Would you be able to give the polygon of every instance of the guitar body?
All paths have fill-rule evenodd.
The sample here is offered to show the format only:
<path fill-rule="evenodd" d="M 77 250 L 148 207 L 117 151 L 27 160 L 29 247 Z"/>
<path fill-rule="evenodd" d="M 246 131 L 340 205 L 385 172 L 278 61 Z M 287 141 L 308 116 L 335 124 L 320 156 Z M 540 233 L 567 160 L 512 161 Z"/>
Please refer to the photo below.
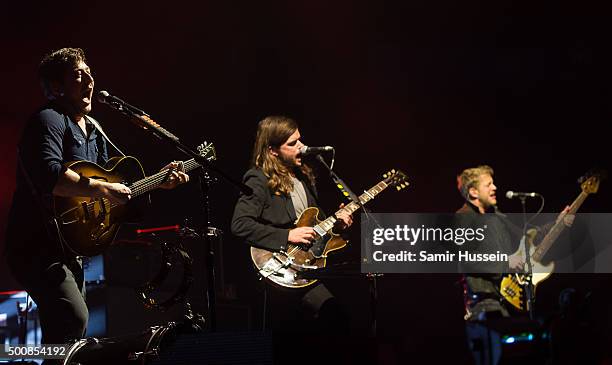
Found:
<path fill-rule="evenodd" d="M 521 311 L 527 311 L 524 288 L 528 284 L 528 279 L 525 274 L 519 273 L 515 273 L 503 277 L 500 286 L 500 290 L 502 295 L 512 306 Z M 534 253 L 537 247 L 532 243 L 535 236 L 535 232 L 530 236 L 528 231 L 528 244 L 529 254 L 531 258 L 532 270 L 532 276 L 531 280 L 533 285 L 533 291 L 532 295 L 535 299 L 536 286 L 548 278 L 554 270 L 554 262 L 550 262 L 547 266 L 533 259 Z M 525 260 L 526 258 L 523 241 L 518 250 L 513 254 L 520 255 Z"/>
<path fill-rule="evenodd" d="M 83 256 L 94 256 L 103 252 L 114 240 L 119 226 L 124 220 L 128 213 L 128 207 L 124 205 L 112 205 L 109 200 L 100 198 L 96 199 L 89 197 L 55 197 L 53 208 L 65 242 L 75 254 Z M 139 161 L 132 157 L 116 157 L 109 160 L 105 169 L 94 163 L 85 161 L 69 162 L 65 166 L 85 177 L 112 183 L 121 183 L 127 186 L 131 183 L 144 178 L 144 171 Z"/>
<path fill-rule="evenodd" d="M 299 288 L 311 285 L 318 280 L 314 279 L 296 278 L 296 274 L 301 271 L 323 268 L 326 266 L 326 258 L 328 253 L 342 248 L 346 246 L 347 242 L 338 235 L 329 230 L 322 236 L 317 234 L 317 239 L 308 250 L 300 248 L 299 246 L 288 244 L 286 251 L 274 252 L 259 248 L 251 247 L 251 257 L 255 266 L 263 278 L 269 279 L 273 283 L 280 286 L 288 288 Z M 315 207 L 305 209 L 298 219 L 296 225 L 298 227 L 313 227 L 317 225 L 321 222 L 318 217 L 319 209 Z"/>

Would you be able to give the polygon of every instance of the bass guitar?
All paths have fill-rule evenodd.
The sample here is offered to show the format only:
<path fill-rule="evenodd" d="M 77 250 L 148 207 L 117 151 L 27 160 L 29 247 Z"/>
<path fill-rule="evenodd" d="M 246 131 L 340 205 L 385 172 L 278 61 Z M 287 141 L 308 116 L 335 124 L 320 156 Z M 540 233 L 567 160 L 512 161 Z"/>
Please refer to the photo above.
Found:
<path fill-rule="evenodd" d="M 533 296 L 535 299 L 535 290 L 537 285 L 548 278 L 554 270 L 554 262 L 552 261 L 546 265 L 541 262 L 543 258 L 566 227 L 562 219 L 555 223 L 537 246 L 535 245 L 536 229 L 531 229 L 527 231 L 526 238 L 528 245 L 528 252 L 532 266 L 531 282 L 533 286 Z M 500 293 L 504 299 L 519 311 L 524 311 L 528 310 L 524 296 L 524 287 L 529 283 L 529 275 L 524 273 L 516 273 L 503 276 L 500 285 Z M 583 177 L 578 181 L 581 181 L 581 192 L 571 205 L 568 214 L 574 215 L 583 203 L 589 194 L 593 194 L 598 191 L 600 180 L 600 175 L 596 174 L 589 177 Z M 520 255 L 526 258 L 523 241 L 515 253 Z"/>

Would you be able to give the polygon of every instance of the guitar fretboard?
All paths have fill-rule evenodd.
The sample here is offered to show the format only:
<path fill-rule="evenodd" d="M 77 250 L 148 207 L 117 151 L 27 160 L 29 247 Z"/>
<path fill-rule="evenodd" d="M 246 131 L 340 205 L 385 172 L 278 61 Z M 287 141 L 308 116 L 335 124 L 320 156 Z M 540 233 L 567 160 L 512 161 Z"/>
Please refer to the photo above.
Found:
<path fill-rule="evenodd" d="M 129 186 L 132 192 L 132 196 L 135 197 L 153 190 L 159 187 L 166 179 L 171 170 L 164 170 L 136 182 Z M 185 172 L 189 172 L 201 166 L 193 159 L 183 162 Z"/>
<path fill-rule="evenodd" d="M 335 215 L 343 211 L 351 214 L 358 210 L 360 207 L 376 197 L 379 193 L 385 190 L 389 185 L 384 181 L 382 181 L 377 184 L 359 196 L 360 205 L 355 202 L 351 202 L 344 207 L 340 209 L 333 215 L 318 224 L 317 227 L 319 227 L 326 232 L 332 229 L 337 219 L 336 219 Z"/>
<path fill-rule="evenodd" d="M 129 186 L 132 193 L 132 197 L 134 198 L 140 195 L 144 194 L 157 188 L 166 180 L 170 170 L 163 170 L 155 174 L 135 182 Z M 191 159 L 183 162 L 184 169 L 185 173 L 191 171 L 201 166 L 201 165 L 196 162 L 195 159 Z M 105 197 L 103 200 L 104 205 L 110 203 L 110 207 L 113 208 L 119 204 L 109 202 Z"/>
<path fill-rule="evenodd" d="M 537 248 L 532 255 L 532 258 L 537 261 L 540 262 L 552 245 L 563 231 L 565 227 L 565 225 L 562 218 L 559 222 L 556 222 L 540 243 Z M 573 215 L 577 212 L 580 207 L 584 202 L 586 198 L 589 194 L 583 191 L 579 195 L 575 200 L 570 207 L 568 214 Z"/>

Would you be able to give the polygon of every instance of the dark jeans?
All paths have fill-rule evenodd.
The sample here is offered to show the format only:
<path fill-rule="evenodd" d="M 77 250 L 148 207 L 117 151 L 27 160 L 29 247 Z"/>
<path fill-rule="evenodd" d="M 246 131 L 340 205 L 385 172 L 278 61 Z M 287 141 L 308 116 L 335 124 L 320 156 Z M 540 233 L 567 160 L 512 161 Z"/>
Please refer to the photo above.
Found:
<path fill-rule="evenodd" d="M 85 334 L 89 315 L 85 300 L 85 291 L 83 271 L 80 260 L 76 259 L 66 263 L 55 263 L 45 269 L 41 270 L 12 262 L 12 270 L 15 277 L 26 289 L 37 305 L 42 331 L 42 343 L 49 344 L 65 344 L 72 340 L 82 338 Z M 60 363 L 46 360 L 44 364 Z"/>
<path fill-rule="evenodd" d="M 474 364 L 479 365 L 495 365 L 499 363 L 502 353 L 502 346 L 500 334 L 482 322 L 476 321 L 466 321 L 466 334 L 468 343 L 468 347 L 473 356 Z"/>

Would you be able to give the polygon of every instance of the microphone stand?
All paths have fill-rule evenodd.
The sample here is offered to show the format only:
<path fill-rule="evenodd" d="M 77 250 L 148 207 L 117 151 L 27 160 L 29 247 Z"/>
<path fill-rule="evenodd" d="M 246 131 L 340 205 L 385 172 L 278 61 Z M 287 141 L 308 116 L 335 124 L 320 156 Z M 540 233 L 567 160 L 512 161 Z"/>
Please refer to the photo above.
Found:
<path fill-rule="evenodd" d="M 216 331 L 216 309 L 214 259 L 214 253 L 212 245 L 209 238 L 209 215 L 208 192 L 208 178 L 207 171 L 214 171 L 232 185 L 241 191 L 244 195 L 252 195 L 252 189 L 244 184 L 235 180 L 227 174 L 213 165 L 205 158 L 191 148 L 182 143 L 179 138 L 158 124 L 147 114 L 143 111 L 123 101 L 115 101 L 105 102 L 105 103 L 128 116 L 133 123 L 161 140 L 169 143 L 175 147 L 175 149 L 192 158 L 203 168 L 200 177 L 200 182 L 202 193 L 202 198 L 204 217 L 204 222 L 200 236 L 205 252 L 205 260 L 208 271 L 207 276 L 208 283 L 206 303 L 208 308 L 210 328 L 211 331 Z"/>
<path fill-rule="evenodd" d="M 204 250 L 205 264 L 207 269 L 206 276 L 207 281 L 206 300 L 210 322 L 209 320 L 211 332 L 216 332 L 217 325 L 216 320 L 216 303 L 215 280 L 215 256 L 213 244 L 209 237 L 210 221 L 210 207 L 208 193 L 210 186 L 210 177 L 205 170 L 200 170 L 199 180 L 202 196 L 202 221 L 205 222 L 202 231 L 202 240 L 204 244 Z"/>
<path fill-rule="evenodd" d="M 532 321 L 534 318 L 534 303 L 533 292 L 532 275 L 533 269 L 531 261 L 529 247 L 526 235 L 527 223 L 527 218 L 525 202 L 526 198 L 525 196 L 520 196 L 520 198 L 522 209 L 523 224 L 522 237 L 524 245 L 525 257 L 525 262 L 527 265 L 527 284 L 525 290 L 526 299 L 526 303 L 529 314 L 529 317 Z"/>
<path fill-rule="evenodd" d="M 361 207 L 367 220 L 370 220 L 380 227 L 380 225 L 375 218 L 371 216 L 369 210 L 365 208 L 357 196 L 339 176 L 333 171 L 320 154 L 316 154 L 316 158 L 327 170 L 331 179 L 332 179 L 338 188 L 342 191 L 343 195 L 347 197 L 352 201 Z M 370 301 L 371 323 L 370 333 L 372 337 L 376 337 L 377 333 L 377 302 L 378 298 L 377 281 L 377 277 L 384 275 L 380 273 L 367 273 L 366 276 L 368 279 L 370 286 Z"/>
<path fill-rule="evenodd" d="M 252 195 L 252 189 L 244 184 L 234 179 L 223 171 L 214 166 L 196 151 L 182 143 L 179 138 L 158 124 L 147 114 L 143 111 L 125 102 L 121 103 L 114 101 L 105 103 L 129 117 L 131 121 L 139 127 L 153 135 L 159 139 L 168 142 L 175 147 L 175 149 L 192 158 L 206 170 L 213 171 L 221 176 L 225 180 L 246 195 Z"/>

